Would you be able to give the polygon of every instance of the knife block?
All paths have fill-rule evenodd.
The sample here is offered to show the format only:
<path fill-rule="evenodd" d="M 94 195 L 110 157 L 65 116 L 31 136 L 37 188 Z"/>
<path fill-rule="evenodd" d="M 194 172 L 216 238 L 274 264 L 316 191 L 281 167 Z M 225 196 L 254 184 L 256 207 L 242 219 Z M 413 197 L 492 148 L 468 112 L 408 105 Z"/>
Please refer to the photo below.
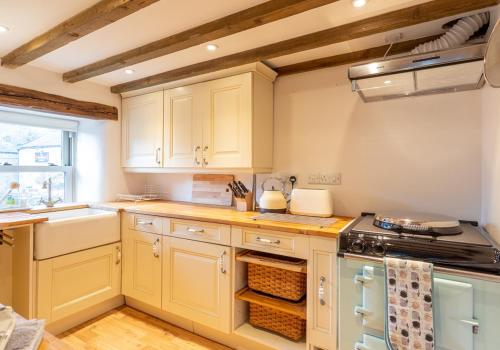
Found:
<path fill-rule="evenodd" d="M 245 198 L 236 198 L 235 196 L 236 210 L 239 211 L 244 212 L 253 210 L 253 192 L 249 192 L 245 194 Z"/>

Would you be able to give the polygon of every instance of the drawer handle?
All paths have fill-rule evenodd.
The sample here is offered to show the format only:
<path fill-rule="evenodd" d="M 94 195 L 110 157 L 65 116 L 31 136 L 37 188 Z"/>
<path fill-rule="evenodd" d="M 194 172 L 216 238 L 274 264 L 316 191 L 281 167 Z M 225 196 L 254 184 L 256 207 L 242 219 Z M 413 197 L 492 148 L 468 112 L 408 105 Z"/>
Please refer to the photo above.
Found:
<path fill-rule="evenodd" d="M 325 290 L 325 286 L 326 278 L 323 276 L 321 276 L 319 282 L 320 280 L 318 291 L 318 296 L 320 303 L 320 305 L 325 305 L 326 303 L 325 299 L 324 301 Z"/>
<path fill-rule="evenodd" d="M 261 243 L 269 244 L 273 244 L 278 245 L 280 244 L 280 240 L 277 240 L 273 241 L 269 239 L 258 237 L 257 236 L 256 241 L 257 241 Z"/>
<path fill-rule="evenodd" d="M 158 237 L 153 244 L 152 250 L 153 248 L 153 253 L 154 257 L 158 258 L 160 255 L 159 250 L 159 246 L 160 240 Z"/>
<path fill-rule="evenodd" d="M 153 225 L 153 221 L 147 221 L 139 219 L 136 222 L 137 225 Z"/>
<path fill-rule="evenodd" d="M 205 230 L 201 228 L 187 228 L 187 231 L 190 233 L 195 233 L 197 234 L 204 233 Z"/>
<path fill-rule="evenodd" d="M 220 272 L 224 274 L 226 274 L 227 271 L 225 265 L 225 259 L 226 251 L 224 251 L 221 255 L 219 259 L 220 263 Z"/>
<path fill-rule="evenodd" d="M 121 263 L 122 255 L 120 246 L 116 246 L 116 257 L 115 264 L 118 265 Z"/>

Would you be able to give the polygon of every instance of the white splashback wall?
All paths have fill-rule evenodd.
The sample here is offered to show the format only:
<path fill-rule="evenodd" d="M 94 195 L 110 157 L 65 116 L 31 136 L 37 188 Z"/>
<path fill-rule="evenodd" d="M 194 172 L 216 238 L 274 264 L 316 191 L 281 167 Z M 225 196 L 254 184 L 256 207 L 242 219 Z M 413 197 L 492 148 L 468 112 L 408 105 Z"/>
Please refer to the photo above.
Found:
<path fill-rule="evenodd" d="M 483 90 L 482 101 L 483 132 L 482 136 L 483 142 L 483 164 L 482 209 L 482 222 L 488 231 L 499 244 L 500 242 L 500 89 L 495 89 L 488 87 Z"/>
<path fill-rule="evenodd" d="M 351 91 L 347 76 L 347 67 L 338 67 L 278 78 L 275 87 L 275 130 L 274 173 L 281 176 L 297 175 L 299 187 L 307 187 L 307 176 L 312 173 L 342 173 L 342 186 L 318 186 L 331 188 L 334 197 L 336 214 L 354 216 L 363 211 L 376 211 L 390 209 L 426 211 L 452 215 L 462 218 L 479 220 L 481 204 L 481 91 L 446 94 L 365 104 Z M 146 177 L 149 184 L 158 184 L 162 193 L 172 200 L 191 201 L 191 174 L 151 174 Z M 252 176 L 236 175 L 250 187 Z M 259 176 L 258 187 L 266 176 Z"/>
<path fill-rule="evenodd" d="M 107 201 L 116 199 L 116 193 L 125 193 L 141 191 L 145 180 L 145 175 L 131 174 L 125 174 L 120 167 L 120 121 L 96 121 L 79 118 L 79 136 L 77 146 L 76 201 Z M 60 95 L 76 99 L 91 101 L 111 105 L 120 108 L 120 96 L 110 93 L 109 88 L 88 82 L 81 82 L 74 84 L 64 83 L 60 74 L 55 73 L 29 66 L 24 66 L 16 69 L 7 69 L 0 66 L 0 83 L 22 87 Z"/>
<path fill-rule="evenodd" d="M 445 94 L 371 103 L 365 103 L 351 90 L 347 75 L 347 67 L 337 67 L 279 78 L 275 86 L 275 153 L 274 172 L 297 175 L 300 186 L 307 186 L 307 176 L 312 173 L 342 173 L 342 186 L 329 186 L 334 194 L 335 212 L 342 215 L 358 215 L 362 211 L 377 211 L 390 209 L 426 211 L 452 215 L 462 218 L 478 220 L 480 216 L 481 168 L 481 91 Z"/>

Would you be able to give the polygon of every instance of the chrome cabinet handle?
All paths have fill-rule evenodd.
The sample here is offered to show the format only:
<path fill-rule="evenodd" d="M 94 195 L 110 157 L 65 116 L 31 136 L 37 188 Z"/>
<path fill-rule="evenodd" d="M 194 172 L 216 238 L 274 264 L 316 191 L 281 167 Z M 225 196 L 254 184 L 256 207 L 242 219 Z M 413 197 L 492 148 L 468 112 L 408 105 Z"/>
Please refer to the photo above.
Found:
<path fill-rule="evenodd" d="M 191 233 L 204 233 L 205 230 L 204 229 L 196 228 L 187 228 L 187 231 Z"/>
<path fill-rule="evenodd" d="M 220 263 L 220 272 L 224 274 L 226 274 L 227 271 L 225 265 L 225 259 L 226 251 L 224 251 L 221 255 L 219 259 Z"/>
<path fill-rule="evenodd" d="M 278 245 L 280 244 L 280 240 L 277 240 L 273 241 L 269 239 L 258 237 L 257 236 L 256 241 L 267 244 L 274 244 Z"/>
<path fill-rule="evenodd" d="M 153 222 L 151 221 L 147 221 L 139 219 L 136 222 L 137 225 L 153 225 Z"/>
<path fill-rule="evenodd" d="M 474 334 L 478 334 L 479 332 L 479 324 L 478 320 L 474 319 L 463 319 L 459 321 L 461 322 L 471 326 L 472 328 L 472 333 Z"/>
<path fill-rule="evenodd" d="M 159 164 L 161 163 L 160 155 L 161 149 L 162 148 L 157 148 L 155 151 L 155 155 L 156 163 Z"/>
<path fill-rule="evenodd" d="M 208 165 L 208 160 L 207 162 L 206 157 L 204 153 L 203 155 L 203 160 L 202 158 L 203 164 L 204 166 Z M 204 152 L 208 151 L 209 148 L 206 144 L 203 149 L 203 153 Z"/>
<path fill-rule="evenodd" d="M 194 149 L 193 154 L 194 152 L 194 161 L 196 165 L 200 165 L 200 161 L 198 160 L 197 153 L 201 148 L 200 146 L 196 146 Z"/>
<path fill-rule="evenodd" d="M 320 281 L 318 291 L 318 296 L 320 303 L 320 305 L 325 305 L 326 303 L 325 299 L 324 301 L 325 290 L 325 286 L 326 278 L 323 276 L 321 276 L 319 280 Z"/>
<path fill-rule="evenodd" d="M 121 263 L 122 255 L 120 246 L 116 246 L 116 257 L 115 264 L 118 265 Z"/>
<path fill-rule="evenodd" d="M 153 253 L 154 257 L 158 258 L 160 255 L 159 250 L 159 246 L 160 240 L 158 237 L 153 244 Z"/>

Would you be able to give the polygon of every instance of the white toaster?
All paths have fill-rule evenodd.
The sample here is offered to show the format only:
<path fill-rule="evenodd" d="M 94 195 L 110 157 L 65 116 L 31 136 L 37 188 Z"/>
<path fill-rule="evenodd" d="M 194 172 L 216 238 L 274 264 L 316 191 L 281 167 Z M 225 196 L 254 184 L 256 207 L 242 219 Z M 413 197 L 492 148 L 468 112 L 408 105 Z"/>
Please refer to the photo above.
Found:
<path fill-rule="evenodd" d="M 293 189 L 291 194 L 290 209 L 290 214 L 323 217 L 329 217 L 333 215 L 333 199 L 329 190 L 325 189 L 299 189 Z"/>

